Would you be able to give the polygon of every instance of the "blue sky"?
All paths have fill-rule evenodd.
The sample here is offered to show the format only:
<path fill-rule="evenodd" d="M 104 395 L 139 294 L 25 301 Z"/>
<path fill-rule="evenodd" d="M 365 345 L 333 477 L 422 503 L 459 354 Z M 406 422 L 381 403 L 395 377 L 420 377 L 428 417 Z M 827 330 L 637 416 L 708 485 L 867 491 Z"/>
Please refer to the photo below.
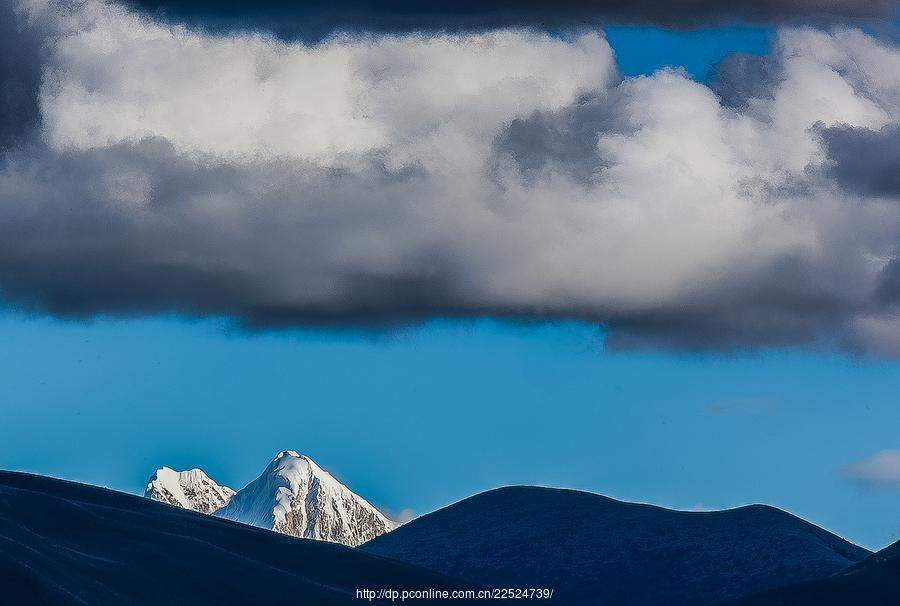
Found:
<path fill-rule="evenodd" d="M 841 466 L 897 443 L 899 376 L 893 363 L 860 362 L 835 355 L 776 353 L 725 357 L 604 352 L 597 328 L 573 323 L 521 326 L 485 321 L 434 324 L 391 334 L 311 333 L 248 335 L 232 332 L 213 322 L 189 323 L 168 319 L 71 323 L 7 316 L 2 321 L 0 401 L 3 423 L 0 457 L 4 467 L 43 473 L 139 492 L 155 466 L 202 467 L 218 480 L 238 488 L 253 479 L 279 449 L 293 448 L 309 454 L 359 492 L 384 508 L 425 512 L 481 490 L 502 484 L 523 483 L 582 488 L 621 498 L 683 508 L 716 508 L 761 501 L 783 507 L 870 547 L 882 546 L 900 535 L 900 493 L 863 491 L 841 478 Z"/>
<path fill-rule="evenodd" d="M 372 502 L 391 510 L 428 511 L 492 486 L 521 483 L 582 488 L 620 498 L 682 508 L 719 508 L 760 501 L 785 508 L 868 547 L 880 547 L 900 537 L 900 492 L 862 490 L 841 478 L 841 467 L 882 449 L 898 447 L 900 373 L 896 364 L 807 351 L 770 351 L 727 356 L 605 352 L 598 327 L 574 323 L 514 325 L 491 321 L 439 322 L 390 333 L 305 331 L 257 334 L 238 333 L 215 321 L 190 322 L 174 318 L 65 322 L 10 313 L 0 316 L 0 465 L 138 492 L 156 466 L 201 467 L 221 482 L 238 489 L 255 477 L 278 450 L 291 448 L 311 456 Z M 645 28 L 611 28 L 608 33 L 622 71 L 631 76 L 666 65 L 682 66 L 701 81 L 712 65 L 730 50 L 761 52 L 772 31 L 761 27 L 731 27 L 675 33 Z"/>
<path fill-rule="evenodd" d="M 708 80 L 712 67 L 730 52 L 739 52 L 763 54 L 773 33 L 772 29 L 764 26 L 732 25 L 703 30 L 672 30 L 634 26 L 614 26 L 605 29 L 607 37 L 616 54 L 617 64 L 624 75 L 631 76 L 646 74 L 665 66 L 682 67 L 700 81 Z"/>

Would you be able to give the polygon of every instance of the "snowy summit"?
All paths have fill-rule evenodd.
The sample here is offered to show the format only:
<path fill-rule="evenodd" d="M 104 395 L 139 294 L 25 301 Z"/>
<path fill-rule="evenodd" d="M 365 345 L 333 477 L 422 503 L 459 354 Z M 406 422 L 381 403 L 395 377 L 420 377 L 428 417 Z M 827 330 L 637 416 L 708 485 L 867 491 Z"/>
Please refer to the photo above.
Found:
<path fill-rule="evenodd" d="M 159 468 L 150 479 L 145 493 L 146 497 L 181 507 L 298 537 L 321 540 L 356 546 L 394 529 L 398 525 L 317 465 L 313 460 L 292 450 L 281 451 L 259 477 L 237 493 L 225 486 L 220 486 L 199 469 L 178 472 L 166 467 Z"/>
<path fill-rule="evenodd" d="M 237 493 L 225 507 L 214 513 L 217 516 L 299 537 L 330 541 L 355 547 L 398 526 L 364 499 L 350 490 L 309 458 L 294 451 L 281 451 L 259 478 Z"/>
<path fill-rule="evenodd" d="M 198 468 L 179 472 L 167 467 L 163 467 L 156 470 L 149 480 L 145 492 L 145 497 L 173 505 L 203 513 L 211 513 L 221 508 L 229 502 L 235 493 L 231 488 L 219 485 Z"/>

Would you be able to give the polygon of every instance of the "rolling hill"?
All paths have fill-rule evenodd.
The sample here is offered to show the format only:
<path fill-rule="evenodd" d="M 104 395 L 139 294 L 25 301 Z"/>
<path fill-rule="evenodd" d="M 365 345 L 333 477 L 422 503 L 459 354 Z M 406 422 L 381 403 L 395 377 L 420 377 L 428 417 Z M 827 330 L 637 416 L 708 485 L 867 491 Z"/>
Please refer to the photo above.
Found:
<path fill-rule="evenodd" d="M 900 603 L 900 541 L 829 578 L 797 584 L 764 592 L 728 603 L 728 606 L 879 606 Z"/>
<path fill-rule="evenodd" d="M 0 472 L 0 603 L 18 606 L 39 605 L 111 605 L 156 604 L 197 606 L 231 604 L 306 604 L 320 606 L 356 605 L 368 603 L 356 597 L 356 589 L 371 588 L 419 589 L 432 588 L 459 589 L 467 585 L 432 572 L 332 543 L 300 539 L 209 516 L 148 499 L 91 486 L 22 473 Z M 464 604 L 468 600 L 452 600 Z"/>
<path fill-rule="evenodd" d="M 864 559 L 869 552 L 793 515 L 771 507 L 757 505 L 715 512 L 686 512 L 623 502 L 586 492 L 532 487 L 508 487 L 482 493 L 410 522 L 363 545 L 360 549 L 490 586 L 554 588 L 560 603 L 569 605 L 612 604 L 619 606 L 702 606 L 801 581 L 825 578 Z"/>

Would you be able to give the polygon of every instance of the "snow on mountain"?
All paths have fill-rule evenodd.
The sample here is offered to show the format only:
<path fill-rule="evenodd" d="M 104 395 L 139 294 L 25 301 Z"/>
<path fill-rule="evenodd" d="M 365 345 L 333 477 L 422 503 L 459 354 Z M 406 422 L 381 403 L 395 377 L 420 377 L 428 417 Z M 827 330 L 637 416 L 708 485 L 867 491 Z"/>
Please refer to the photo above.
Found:
<path fill-rule="evenodd" d="M 309 458 L 294 451 L 282 451 L 268 466 L 260 477 L 234 495 L 228 504 L 213 514 L 220 517 L 294 536 L 329 541 L 355 547 L 398 526 L 365 500 L 351 491 Z"/>
<path fill-rule="evenodd" d="M 163 467 L 156 470 L 148 482 L 144 496 L 148 498 L 202 513 L 211 513 L 219 509 L 228 503 L 236 492 L 228 487 L 219 485 L 198 468 L 179 472 L 167 467 Z"/>

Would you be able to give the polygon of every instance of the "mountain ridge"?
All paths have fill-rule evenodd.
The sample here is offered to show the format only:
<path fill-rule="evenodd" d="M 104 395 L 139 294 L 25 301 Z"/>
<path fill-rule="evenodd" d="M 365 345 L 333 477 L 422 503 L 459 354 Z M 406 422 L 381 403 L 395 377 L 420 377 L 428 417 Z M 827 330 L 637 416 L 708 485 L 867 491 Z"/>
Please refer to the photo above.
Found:
<path fill-rule="evenodd" d="M 219 485 L 199 468 L 180 472 L 167 467 L 159 468 L 150 478 L 144 496 L 165 503 L 297 537 L 334 542 L 354 547 L 395 528 L 399 525 L 331 475 L 309 457 L 293 450 L 285 450 L 278 453 L 259 476 L 239 491 Z"/>
<path fill-rule="evenodd" d="M 363 550 L 490 586 L 557 587 L 561 602 L 573 606 L 606 603 L 622 606 L 701 606 L 800 581 L 825 578 L 866 558 L 870 552 L 789 513 L 761 504 L 714 512 L 688 512 L 620 501 L 599 495 L 574 490 L 519 486 L 495 489 L 468 498 L 410 522 L 359 547 Z"/>
<path fill-rule="evenodd" d="M 169 505 L 135 495 L 69 481 L 18 472 L 0 471 L 0 602 L 20 606 L 120 606 L 126 604 L 189 604 L 193 606 L 220 606 L 224 604 L 314 604 L 318 606 L 350 606 L 368 602 L 359 598 L 356 590 L 385 587 L 414 590 L 426 587 L 449 590 L 478 588 L 472 584 L 333 543 L 295 538 Z M 463 598 L 453 603 L 469 604 L 474 602 Z M 387 604 L 392 602 L 376 599 L 373 604 Z"/>

